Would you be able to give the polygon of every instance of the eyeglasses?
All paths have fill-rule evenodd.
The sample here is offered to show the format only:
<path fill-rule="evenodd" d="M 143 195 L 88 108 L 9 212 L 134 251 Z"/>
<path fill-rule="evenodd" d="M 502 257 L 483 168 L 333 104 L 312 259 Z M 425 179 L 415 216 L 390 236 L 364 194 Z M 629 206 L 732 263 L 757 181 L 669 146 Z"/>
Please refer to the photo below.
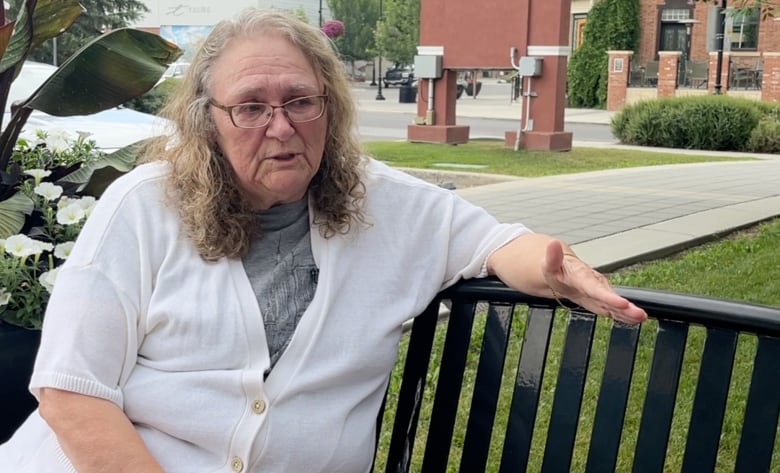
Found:
<path fill-rule="evenodd" d="M 260 102 L 239 104 L 227 106 L 210 99 L 210 104 L 228 113 L 234 126 L 241 128 L 261 128 L 266 126 L 270 123 L 276 109 L 281 109 L 288 120 L 294 123 L 304 123 L 316 120 L 323 115 L 328 95 L 313 95 L 293 99 L 277 106 Z"/>

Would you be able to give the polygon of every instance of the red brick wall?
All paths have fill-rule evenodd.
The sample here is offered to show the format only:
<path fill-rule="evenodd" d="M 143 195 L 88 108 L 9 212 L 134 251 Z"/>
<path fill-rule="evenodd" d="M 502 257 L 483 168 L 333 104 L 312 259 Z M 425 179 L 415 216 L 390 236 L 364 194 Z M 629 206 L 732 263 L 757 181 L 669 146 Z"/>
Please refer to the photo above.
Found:
<path fill-rule="evenodd" d="M 666 4 L 666 0 L 640 0 L 640 22 L 641 33 L 640 45 L 635 62 L 642 64 L 655 58 L 659 42 L 658 38 L 660 15 L 660 8 Z M 709 56 L 706 39 L 708 8 L 713 4 L 709 2 L 696 2 L 693 13 L 693 19 L 698 22 L 692 25 L 691 36 L 691 60 L 708 60 Z M 780 52 L 780 21 L 776 21 L 771 17 L 761 21 L 759 28 L 759 38 L 758 51 Z"/>

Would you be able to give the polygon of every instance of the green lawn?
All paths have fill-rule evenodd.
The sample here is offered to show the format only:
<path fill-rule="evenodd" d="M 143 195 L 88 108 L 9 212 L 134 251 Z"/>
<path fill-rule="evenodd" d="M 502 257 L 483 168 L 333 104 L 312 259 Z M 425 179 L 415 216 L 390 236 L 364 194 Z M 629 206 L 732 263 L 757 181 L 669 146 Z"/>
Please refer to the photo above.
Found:
<path fill-rule="evenodd" d="M 567 152 L 529 151 L 516 151 L 504 147 L 503 142 L 498 140 L 473 140 L 466 144 L 460 145 L 426 144 L 397 141 L 387 142 L 368 142 L 363 144 L 367 153 L 395 167 L 407 167 L 492 173 L 528 177 L 573 173 L 620 168 L 656 165 L 719 161 L 731 161 L 749 158 L 648 151 L 640 151 L 632 149 L 577 147 Z"/>
<path fill-rule="evenodd" d="M 780 276 L 780 218 L 718 241 L 689 250 L 677 256 L 624 269 L 609 275 L 614 283 L 694 293 L 780 306 L 780 294 L 777 283 Z M 748 336 L 740 336 L 716 471 L 722 473 L 733 471 L 740 432 L 739 428 L 750 377 L 749 363 L 755 352 L 754 338 Z M 680 469 L 701 351 L 705 335 L 700 328 L 692 327 L 688 337 L 678 398 L 664 471 L 674 472 Z M 650 351 L 654 343 L 657 324 L 649 320 L 642 328 L 617 470 L 621 472 L 631 471 L 646 381 L 651 360 Z M 604 365 L 610 325 L 609 319 L 600 318 L 597 324 L 571 472 L 584 471 L 601 371 Z M 540 472 L 544 444 L 540 439 L 548 426 L 550 408 L 555 388 L 554 380 L 560 358 L 565 330 L 565 317 L 558 317 L 554 326 L 537 419 L 528 472 Z M 513 369 L 519 356 L 525 315 L 519 310 L 512 325 L 513 336 L 508 351 L 507 360 L 493 443 L 500 444 L 500 427 L 506 421 L 515 373 Z M 461 395 L 461 406 L 469 405 L 474 385 L 474 368 L 478 360 L 484 319 L 477 316 Z M 438 372 L 434 369 L 429 375 L 423 401 L 418 437 L 424 438 L 430 413 L 428 404 L 433 398 Z M 455 440 L 447 472 L 457 472 L 466 419 L 465 415 L 459 415 L 456 422 Z M 422 440 L 415 445 L 412 471 L 418 471 L 425 444 Z M 389 432 L 382 430 L 376 473 L 384 470 L 382 445 L 389 440 Z M 775 456 L 770 472 L 780 473 L 780 434 L 775 439 Z M 401 359 L 391 378 L 391 392 L 399 386 L 401 365 L 405 348 L 404 342 Z M 495 472 L 500 456 L 500 449 L 491 452 L 488 471 Z M 434 347 L 434 358 L 441 355 L 444 333 L 441 329 Z"/>

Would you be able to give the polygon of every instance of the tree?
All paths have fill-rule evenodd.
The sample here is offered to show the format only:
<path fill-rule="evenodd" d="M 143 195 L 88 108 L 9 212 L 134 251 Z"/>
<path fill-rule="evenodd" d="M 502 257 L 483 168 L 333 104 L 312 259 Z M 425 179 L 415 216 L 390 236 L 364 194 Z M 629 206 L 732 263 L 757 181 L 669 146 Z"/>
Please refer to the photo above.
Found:
<path fill-rule="evenodd" d="M 333 16 L 344 24 L 345 34 L 338 37 L 334 40 L 344 60 L 353 63 L 357 60 L 369 60 L 374 57 L 375 41 L 374 27 L 378 18 L 378 7 L 377 0 L 328 0 L 328 5 Z"/>
<path fill-rule="evenodd" d="M 307 23 L 310 23 L 308 16 L 305 9 L 301 6 L 300 5 L 297 7 L 292 9 L 288 9 L 287 11 L 301 20 Z"/>
<path fill-rule="evenodd" d="M 411 64 L 416 53 L 416 48 L 419 43 L 420 0 L 383 0 L 383 14 L 377 25 L 377 46 L 384 56 L 396 63 Z"/>
<path fill-rule="evenodd" d="M 608 50 L 636 50 L 639 44 L 640 30 L 639 0 L 599 0 L 590 10 L 584 30 L 583 42 L 572 54 L 568 68 L 568 97 L 570 107 L 602 108 L 606 105 L 608 66 Z"/>
<path fill-rule="evenodd" d="M 107 31 L 128 26 L 149 10 L 141 0 L 79 0 L 85 11 L 69 29 L 56 38 L 56 42 L 52 41 L 47 42 L 31 52 L 29 58 L 37 61 L 55 64 L 60 64 L 87 43 Z M 7 0 L 10 5 L 11 18 L 15 18 L 23 0 Z M 57 63 L 53 60 L 53 52 L 56 43 Z"/>

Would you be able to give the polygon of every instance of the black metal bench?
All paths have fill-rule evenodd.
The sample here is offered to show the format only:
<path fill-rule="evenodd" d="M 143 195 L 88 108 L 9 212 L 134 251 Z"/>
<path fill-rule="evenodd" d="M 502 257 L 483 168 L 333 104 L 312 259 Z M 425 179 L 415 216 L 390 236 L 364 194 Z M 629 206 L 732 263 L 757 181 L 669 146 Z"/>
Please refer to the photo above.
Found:
<path fill-rule="evenodd" d="M 443 292 L 413 324 L 402 372 L 393 376 L 380 420 L 375 472 L 526 472 L 531 461 L 536 471 L 553 472 L 665 471 L 668 456 L 678 456 L 676 471 L 701 473 L 713 471 L 758 472 L 780 471 L 780 453 L 776 436 L 780 406 L 780 309 L 701 297 L 624 287 L 617 290 L 647 310 L 652 319 L 641 326 L 628 326 L 579 310 L 561 310 L 556 302 L 512 291 L 495 279 L 464 281 Z M 669 445 L 672 429 L 683 431 L 684 445 Z M 440 300 L 451 300 L 449 317 L 439 317 Z M 523 341 L 519 354 L 507 354 L 512 338 Z M 733 438 L 733 451 L 720 452 L 727 436 Z M 464 381 L 467 364 L 475 370 L 475 378 Z M 625 426 L 632 421 L 634 436 L 628 439 Z M 639 363 L 645 363 L 644 376 L 639 376 Z M 724 428 L 724 418 L 737 416 Z M 731 379 L 736 356 L 739 364 Z M 527 314 L 517 307 L 529 307 Z M 435 336 L 445 340 L 434 344 Z"/>

